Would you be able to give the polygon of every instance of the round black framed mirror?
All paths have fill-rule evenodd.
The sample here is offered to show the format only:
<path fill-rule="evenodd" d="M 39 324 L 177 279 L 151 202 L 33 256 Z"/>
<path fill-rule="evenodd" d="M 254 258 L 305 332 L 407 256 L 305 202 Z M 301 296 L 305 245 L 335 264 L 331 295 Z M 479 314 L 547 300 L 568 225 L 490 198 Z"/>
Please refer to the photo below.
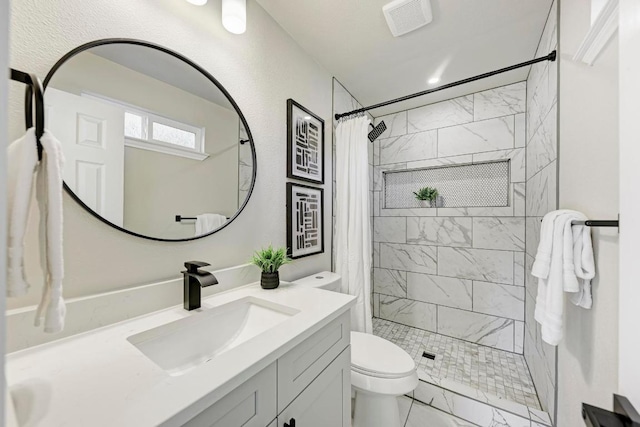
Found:
<path fill-rule="evenodd" d="M 245 208 L 255 185 L 256 173 L 256 156 L 253 138 L 245 117 L 227 90 L 207 71 L 179 53 L 146 41 L 119 38 L 92 41 L 70 51 L 53 66 L 44 80 L 47 128 L 61 141 L 66 159 L 64 177 L 64 188 L 80 205 L 97 218 L 120 231 L 146 239 L 171 242 L 187 241 L 209 236 L 230 224 Z"/>

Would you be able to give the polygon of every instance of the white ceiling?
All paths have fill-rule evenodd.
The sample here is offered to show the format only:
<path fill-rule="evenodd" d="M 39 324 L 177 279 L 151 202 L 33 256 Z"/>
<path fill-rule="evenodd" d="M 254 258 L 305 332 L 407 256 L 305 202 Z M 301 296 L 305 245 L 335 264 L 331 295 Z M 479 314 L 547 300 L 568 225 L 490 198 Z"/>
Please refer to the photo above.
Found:
<path fill-rule="evenodd" d="M 381 7 L 391 0 L 256 0 L 309 54 L 328 70 L 364 105 L 370 105 L 522 62 L 533 59 L 551 4 L 552 0 L 432 0 L 433 21 L 426 26 L 395 39 L 387 27 Z M 480 81 L 372 111 L 375 116 L 406 109 L 480 90 L 525 80 L 529 71 L 528 67 Z M 427 79 L 440 75 L 440 83 L 428 86 Z"/>

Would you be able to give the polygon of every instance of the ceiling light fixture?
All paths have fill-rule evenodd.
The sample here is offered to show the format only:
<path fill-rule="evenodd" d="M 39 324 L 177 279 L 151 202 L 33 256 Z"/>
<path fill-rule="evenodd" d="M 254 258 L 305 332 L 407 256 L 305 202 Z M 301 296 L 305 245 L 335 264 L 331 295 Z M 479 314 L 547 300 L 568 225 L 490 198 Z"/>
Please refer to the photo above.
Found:
<path fill-rule="evenodd" d="M 222 0 L 222 24 L 226 30 L 234 34 L 243 34 L 246 30 L 246 0 Z"/>
<path fill-rule="evenodd" d="M 190 3 L 199 6 L 205 5 L 206 4 L 208 0 L 186 0 Z"/>
<path fill-rule="evenodd" d="M 428 80 L 428 84 L 432 85 L 437 83 L 441 80 L 440 79 L 439 77 L 433 77 Z"/>

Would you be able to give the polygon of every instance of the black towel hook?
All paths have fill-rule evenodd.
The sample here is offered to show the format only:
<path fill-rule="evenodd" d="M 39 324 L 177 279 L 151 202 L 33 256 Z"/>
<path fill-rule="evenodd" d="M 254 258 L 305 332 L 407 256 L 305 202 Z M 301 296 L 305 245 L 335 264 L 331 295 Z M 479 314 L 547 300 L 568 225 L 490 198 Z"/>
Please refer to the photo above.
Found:
<path fill-rule="evenodd" d="M 35 134 L 37 142 L 38 158 L 40 161 L 42 158 L 42 152 L 43 148 L 41 144 L 40 139 L 44 133 L 45 121 L 44 92 L 43 86 L 39 78 L 34 74 L 30 74 L 14 69 L 10 69 L 10 76 L 11 80 L 17 81 L 26 85 L 25 96 L 25 122 L 27 130 L 33 126 L 33 100 L 35 97 L 35 112 L 36 116 L 35 129 Z"/>

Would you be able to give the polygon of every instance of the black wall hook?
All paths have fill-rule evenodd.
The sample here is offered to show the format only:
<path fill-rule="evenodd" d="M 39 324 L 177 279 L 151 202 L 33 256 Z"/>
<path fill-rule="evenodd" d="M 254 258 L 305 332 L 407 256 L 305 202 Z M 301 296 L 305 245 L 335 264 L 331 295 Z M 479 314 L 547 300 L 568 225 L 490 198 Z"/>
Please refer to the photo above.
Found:
<path fill-rule="evenodd" d="M 41 144 L 40 139 L 44 133 L 45 121 L 44 96 L 44 91 L 43 86 L 39 78 L 34 74 L 30 74 L 14 69 L 10 69 L 10 79 L 27 85 L 25 92 L 25 122 L 27 130 L 33 126 L 33 100 L 35 97 L 35 111 L 36 115 L 35 132 L 37 142 L 38 158 L 41 161 L 43 148 Z"/>

